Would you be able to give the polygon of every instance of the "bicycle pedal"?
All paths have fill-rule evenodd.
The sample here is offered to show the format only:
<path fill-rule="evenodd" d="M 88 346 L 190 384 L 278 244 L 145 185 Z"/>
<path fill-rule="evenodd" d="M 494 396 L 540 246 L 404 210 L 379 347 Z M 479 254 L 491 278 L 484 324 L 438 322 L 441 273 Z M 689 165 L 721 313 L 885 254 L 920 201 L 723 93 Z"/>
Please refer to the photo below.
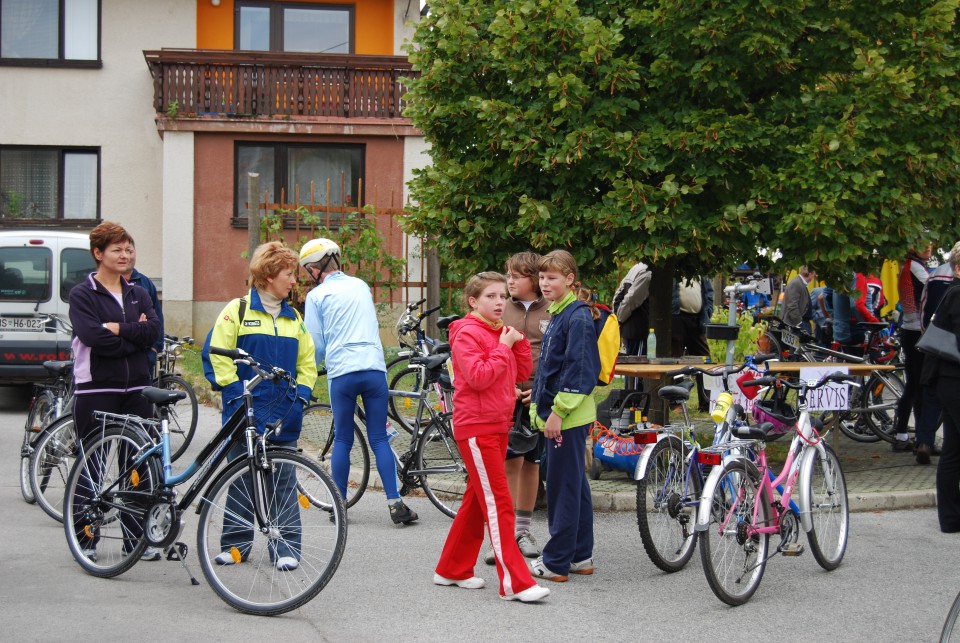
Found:
<path fill-rule="evenodd" d="M 188 544 L 178 541 L 174 545 L 167 550 L 167 561 L 181 561 L 185 560 L 188 550 Z"/>
<path fill-rule="evenodd" d="M 781 552 L 783 556 L 794 557 L 799 556 L 803 554 L 805 549 L 803 544 L 799 543 L 790 543 L 781 547 Z"/>

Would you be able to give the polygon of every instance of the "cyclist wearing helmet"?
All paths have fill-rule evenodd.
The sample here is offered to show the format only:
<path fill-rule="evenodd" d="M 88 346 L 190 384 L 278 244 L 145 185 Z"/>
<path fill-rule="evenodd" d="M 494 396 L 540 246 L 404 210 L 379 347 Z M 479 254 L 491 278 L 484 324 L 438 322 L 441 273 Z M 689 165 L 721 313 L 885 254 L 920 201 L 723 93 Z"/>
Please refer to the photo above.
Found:
<path fill-rule="evenodd" d="M 340 247 L 330 239 L 318 238 L 304 244 L 300 253 L 300 264 L 316 282 L 316 287 L 308 294 L 305 304 L 305 324 L 314 340 L 317 364 L 325 361 L 335 430 L 332 457 L 332 474 L 341 494 L 346 497 L 350 462 L 349 456 L 354 440 L 353 421 L 358 396 L 362 399 L 366 418 L 368 438 L 385 491 L 391 519 L 395 524 L 415 522 L 419 517 L 400 498 L 397 486 L 396 465 L 386 432 L 388 393 L 385 362 L 375 307 L 369 286 L 361 280 L 342 272 Z"/>

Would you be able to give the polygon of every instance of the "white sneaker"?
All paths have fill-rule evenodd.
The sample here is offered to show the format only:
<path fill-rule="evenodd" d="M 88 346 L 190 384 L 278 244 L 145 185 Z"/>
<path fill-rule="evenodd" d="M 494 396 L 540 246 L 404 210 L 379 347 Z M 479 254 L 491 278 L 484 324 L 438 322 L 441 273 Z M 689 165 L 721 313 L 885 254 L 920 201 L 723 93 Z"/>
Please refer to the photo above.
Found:
<path fill-rule="evenodd" d="M 569 573 L 583 575 L 592 575 L 594 572 L 594 566 L 592 557 L 582 561 L 571 563 L 569 569 Z"/>
<path fill-rule="evenodd" d="M 542 556 L 535 560 L 531 567 L 531 573 L 534 577 L 547 579 L 556 582 L 567 582 L 569 576 L 559 574 L 551 570 L 544 564 Z"/>
<path fill-rule="evenodd" d="M 214 562 L 219 565 L 232 565 L 236 562 L 233 557 L 230 551 L 226 551 L 219 554 L 214 558 Z"/>
<path fill-rule="evenodd" d="M 278 559 L 275 566 L 278 571 L 291 571 L 296 570 L 299 566 L 299 561 L 295 558 L 291 556 L 285 556 Z"/>
<path fill-rule="evenodd" d="M 527 558 L 536 558 L 541 555 L 541 551 L 536 541 L 531 533 L 527 531 L 516 536 L 517 543 L 523 556 Z"/>
<path fill-rule="evenodd" d="M 526 603 L 539 601 L 547 597 L 550 593 L 550 589 L 539 585 L 534 585 L 516 594 L 504 595 L 500 599 L 509 601 L 516 600 Z"/>
<path fill-rule="evenodd" d="M 455 586 L 466 589 L 479 589 L 485 587 L 485 580 L 476 576 L 461 580 L 449 579 L 435 573 L 433 580 L 434 584 L 442 586 Z"/>
<path fill-rule="evenodd" d="M 148 547 L 142 552 L 140 560 L 143 561 L 159 561 L 162 557 L 162 553 L 160 549 L 155 547 Z"/>
<path fill-rule="evenodd" d="M 88 559 L 93 562 L 97 562 L 97 553 L 95 548 L 82 549 L 82 554 Z"/>

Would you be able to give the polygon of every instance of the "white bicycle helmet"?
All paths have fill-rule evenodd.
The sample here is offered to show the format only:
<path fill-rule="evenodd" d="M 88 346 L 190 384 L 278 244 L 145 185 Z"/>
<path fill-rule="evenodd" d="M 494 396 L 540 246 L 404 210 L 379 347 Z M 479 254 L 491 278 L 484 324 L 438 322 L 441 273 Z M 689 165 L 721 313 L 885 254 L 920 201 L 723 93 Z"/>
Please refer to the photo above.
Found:
<path fill-rule="evenodd" d="M 306 242 L 302 247 L 300 251 L 299 260 L 300 265 L 306 269 L 309 265 L 323 262 L 322 270 L 326 264 L 325 259 L 329 257 L 333 258 L 339 269 L 341 252 L 339 247 L 334 241 L 324 238 L 317 238 Z"/>

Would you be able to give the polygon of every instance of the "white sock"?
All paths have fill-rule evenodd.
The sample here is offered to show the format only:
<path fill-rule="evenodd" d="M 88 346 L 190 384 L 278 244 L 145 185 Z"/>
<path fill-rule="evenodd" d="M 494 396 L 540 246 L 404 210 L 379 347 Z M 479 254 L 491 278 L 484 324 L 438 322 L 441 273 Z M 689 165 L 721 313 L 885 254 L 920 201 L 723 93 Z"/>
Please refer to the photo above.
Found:
<path fill-rule="evenodd" d="M 908 434 L 906 433 L 897 433 L 895 439 L 901 441 L 906 441 L 908 438 Z"/>

